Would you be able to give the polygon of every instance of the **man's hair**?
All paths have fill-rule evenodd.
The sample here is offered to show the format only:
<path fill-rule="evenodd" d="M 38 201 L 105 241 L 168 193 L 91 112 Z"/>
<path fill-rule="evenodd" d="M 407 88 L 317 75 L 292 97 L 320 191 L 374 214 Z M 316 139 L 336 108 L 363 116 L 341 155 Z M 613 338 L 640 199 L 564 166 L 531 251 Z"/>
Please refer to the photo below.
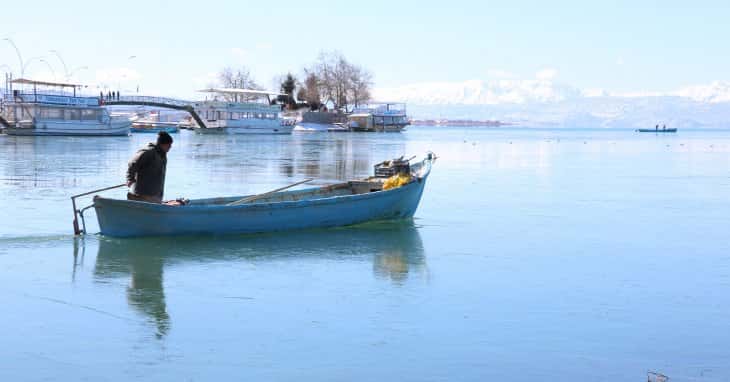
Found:
<path fill-rule="evenodd" d="M 162 131 L 158 133 L 157 141 L 157 145 L 166 144 L 172 144 L 173 140 L 171 136 L 166 132 Z"/>

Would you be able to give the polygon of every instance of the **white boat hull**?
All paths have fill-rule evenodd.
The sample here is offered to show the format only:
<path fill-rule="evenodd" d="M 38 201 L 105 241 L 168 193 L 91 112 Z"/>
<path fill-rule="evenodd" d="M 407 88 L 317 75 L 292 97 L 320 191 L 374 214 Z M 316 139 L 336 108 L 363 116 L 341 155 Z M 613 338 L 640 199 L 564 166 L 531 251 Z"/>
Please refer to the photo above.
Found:
<path fill-rule="evenodd" d="M 260 126 L 243 126 L 241 127 L 229 127 L 225 128 L 226 134 L 284 134 L 284 135 L 292 133 L 294 126 L 278 126 L 274 127 Z"/>
<path fill-rule="evenodd" d="M 335 125 L 326 124 L 312 123 L 303 122 L 298 124 L 294 127 L 293 131 L 298 132 L 327 132 L 329 128 Z"/>
<path fill-rule="evenodd" d="M 131 121 L 126 120 L 122 121 L 113 121 L 109 123 L 70 121 L 38 121 L 34 124 L 30 123 L 20 123 L 19 126 L 4 129 L 4 133 L 8 135 L 23 136 L 126 136 L 130 134 Z"/>
<path fill-rule="evenodd" d="M 212 121 L 206 121 L 207 128 L 195 128 L 195 132 L 206 133 L 246 134 L 291 134 L 294 128 L 294 125 L 283 125 L 279 119 L 263 120 L 249 119 L 251 120 L 234 120 Z"/>

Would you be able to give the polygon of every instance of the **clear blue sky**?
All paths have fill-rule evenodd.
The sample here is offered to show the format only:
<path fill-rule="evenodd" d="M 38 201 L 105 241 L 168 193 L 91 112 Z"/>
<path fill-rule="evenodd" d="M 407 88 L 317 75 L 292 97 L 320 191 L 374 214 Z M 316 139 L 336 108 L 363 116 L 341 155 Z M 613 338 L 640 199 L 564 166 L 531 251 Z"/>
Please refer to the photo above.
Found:
<path fill-rule="evenodd" d="M 321 49 L 336 49 L 374 73 L 377 87 L 388 87 L 420 82 L 486 79 L 490 70 L 504 70 L 526 79 L 542 68 L 555 68 L 558 72 L 557 81 L 581 88 L 602 88 L 612 91 L 664 91 L 717 80 L 730 80 L 730 1 L 627 1 L 605 2 L 569 1 L 380 1 L 358 2 L 256 1 L 28 1 L 3 4 L 0 38 L 11 37 L 20 49 L 24 59 L 44 55 L 59 74 L 63 66 L 48 50 L 58 49 L 70 69 L 87 65 L 91 70 L 80 70 L 77 77 L 86 82 L 96 81 L 97 72 L 125 67 L 139 74 L 141 88 L 188 93 L 205 82 L 205 77 L 225 66 L 247 65 L 258 80 L 268 87 L 276 74 L 288 71 L 299 73 L 302 66 L 313 62 Z M 15 53 L 8 43 L 0 40 L 0 65 L 19 66 Z M 28 64 L 28 77 L 47 70 L 47 65 L 37 61 Z"/>

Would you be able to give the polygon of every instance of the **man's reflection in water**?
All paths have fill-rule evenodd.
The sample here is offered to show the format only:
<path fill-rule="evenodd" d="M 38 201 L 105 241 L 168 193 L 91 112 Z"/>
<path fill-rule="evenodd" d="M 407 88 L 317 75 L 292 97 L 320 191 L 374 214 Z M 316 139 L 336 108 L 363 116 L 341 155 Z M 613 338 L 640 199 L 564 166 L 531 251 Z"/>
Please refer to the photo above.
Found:
<path fill-rule="evenodd" d="M 103 278 L 116 278 L 131 275 L 130 285 L 126 288 L 127 300 L 130 306 L 150 319 L 155 323 L 157 330 L 156 334 L 158 338 L 164 337 L 170 329 L 170 318 L 166 308 L 165 298 L 163 286 L 163 272 L 165 257 L 165 252 L 158 252 L 149 239 L 127 240 L 101 239 L 94 272 L 96 277 Z"/>
<path fill-rule="evenodd" d="M 163 285 L 164 265 L 172 266 L 185 262 L 205 262 L 213 260 L 248 261 L 262 262 L 269 258 L 276 261 L 287 258 L 293 261 L 315 258 L 333 258 L 339 261 L 362 260 L 364 255 L 372 258 L 374 276 L 391 280 L 401 286 L 415 270 L 418 274 L 426 269 L 423 245 L 418 230 L 411 221 L 397 222 L 373 223 L 347 228 L 305 231 L 259 235 L 250 235 L 219 237 L 201 237 L 118 239 L 101 238 L 94 273 L 100 279 L 131 277 L 131 281 L 126 290 L 129 305 L 155 323 L 158 338 L 166 337 L 171 327 L 171 319 L 167 310 Z"/>
<path fill-rule="evenodd" d="M 127 298 L 131 306 L 154 320 L 157 327 L 157 337 L 163 337 L 168 333 L 170 326 L 170 318 L 166 310 L 165 297 L 163 287 L 163 270 L 164 262 L 162 258 L 155 256 L 148 257 L 143 255 L 132 255 L 130 259 L 132 272 L 131 277 L 131 282 L 127 289 Z"/>

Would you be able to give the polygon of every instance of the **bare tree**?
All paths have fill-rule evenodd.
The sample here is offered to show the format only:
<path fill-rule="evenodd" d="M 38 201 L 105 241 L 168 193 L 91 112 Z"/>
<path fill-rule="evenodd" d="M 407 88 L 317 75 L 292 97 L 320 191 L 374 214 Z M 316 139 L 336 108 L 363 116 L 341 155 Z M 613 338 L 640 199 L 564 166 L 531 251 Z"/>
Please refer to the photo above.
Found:
<path fill-rule="evenodd" d="M 324 51 L 319 54 L 318 59 L 314 66 L 309 69 L 305 69 L 305 73 L 315 75 L 318 81 L 318 87 L 322 102 L 332 102 L 335 109 L 347 108 L 348 104 L 356 104 L 366 101 L 370 98 L 370 87 L 372 84 L 372 74 L 363 68 L 348 62 L 342 53 L 335 51 L 330 52 Z"/>
<path fill-rule="evenodd" d="M 372 74 L 367 70 L 359 66 L 353 66 L 350 73 L 349 86 L 349 96 L 352 106 L 357 107 L 361 103 L 368 102 L 371 98 L 370 88 L 372 84 Z"/>
<path fill-rule="evenodd" d="M 321 82 L 315 73 L 309 72 L 306 76 L 305 82 L 300 88 L 300 92 L 297 97 L 300 101 L 303 100 L 314 110 L 318 109 L 322 103 L 322 97 L 320 91 L 321 86 Z"/>
<path fill-rule="evenodd" d="M 239 89 L 262 90 L 261 86 L 253 79 L 249 69 L 245 67 L 241 67 L 235 70 L 230 67 L 225 67 L 219 74 L 219 81 L 221 86 L 225 88 Z M 247 100 L 252 97 L 237 95 L 223 95 L 228 101 Z"/>

